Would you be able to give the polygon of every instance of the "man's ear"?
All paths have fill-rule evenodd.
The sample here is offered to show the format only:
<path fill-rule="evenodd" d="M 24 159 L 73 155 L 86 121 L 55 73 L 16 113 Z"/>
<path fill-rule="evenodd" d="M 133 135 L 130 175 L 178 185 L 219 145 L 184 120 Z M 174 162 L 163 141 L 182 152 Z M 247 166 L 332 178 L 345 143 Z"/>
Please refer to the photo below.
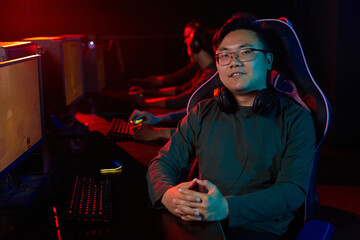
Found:
<path fill-rule="evenodd" d="M 266 53 L 266 58 L 267 70 L 271 70 L 272 68 L 273 58 L 273 54 L 269 52 L 270 53 Z"/>

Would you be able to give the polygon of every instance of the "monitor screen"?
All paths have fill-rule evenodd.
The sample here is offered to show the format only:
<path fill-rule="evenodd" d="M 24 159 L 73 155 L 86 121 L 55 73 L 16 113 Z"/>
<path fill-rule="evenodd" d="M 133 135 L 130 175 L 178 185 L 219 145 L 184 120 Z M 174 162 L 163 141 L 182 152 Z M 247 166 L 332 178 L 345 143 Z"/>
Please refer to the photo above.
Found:
<path fill-rule="evenodd" d="M 41 144 L 44 138 L 42 97 L 42 89 L 40 65 L 40 55 L 33 55 L 31 56 L 3 62 L 0 62 L 0 177 L 4 176 L 12 170 L 24 159 Z"/>
<path fill-rule="evenodd" d="M 62 128 L 64 128 L 68 120 L 72 113 L 71 110 L 77 101 L 84 96 L 83 77 L 82 46 L 81 40 L 80 38 L 57 36 L 52 36 L 48 37 L 37 37 L 22 39 L 25 41 L 30 41 L 34 43 L 41 54 L 43 91 L 45 126 L 47 130 Z"/>
<path fill-rule="evenodd" d="M 64 73 L 63 71 L 64 83 L 65 95 L 66 105 L 69 106 L 81 97 L 82 97 L 84 92 L 83 85 L 82 61 L 82 48 L 80 40 L 72 40 L 66 41 L 64 40 L 62 45 L 63 57 L 63 63 Z"/>
<path fill-rule="evenodd" d="M 85 92 L 92 93 L 101 93 L 106 86 L 105 69 L 105 46 L 102 44 L 95 45 L 94 41 L 89 41 L 88 48 L 83 58 L 84 72 L 84 87 Z"/>

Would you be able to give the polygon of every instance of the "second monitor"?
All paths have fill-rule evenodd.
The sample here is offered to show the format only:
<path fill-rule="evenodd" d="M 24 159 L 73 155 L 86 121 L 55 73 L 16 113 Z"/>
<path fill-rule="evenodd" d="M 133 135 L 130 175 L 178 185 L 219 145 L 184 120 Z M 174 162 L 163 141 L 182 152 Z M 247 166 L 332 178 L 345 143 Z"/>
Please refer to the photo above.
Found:
<path fill-rule="evenodd" d="M 26 41 L 30 41 L 34 43 L 42 57 L 43 89 L 45 120 L 45 127 L 49 129 L 51 120 L 55 115 L 59 120 L 64 115 L 69 114 L 69 108 L 76 102 L 84 96 L 83 77 L 82 48 L 81 38 L 70 38 L 59 36 L 53 37 L 37 37 L 23 39 Z"/>

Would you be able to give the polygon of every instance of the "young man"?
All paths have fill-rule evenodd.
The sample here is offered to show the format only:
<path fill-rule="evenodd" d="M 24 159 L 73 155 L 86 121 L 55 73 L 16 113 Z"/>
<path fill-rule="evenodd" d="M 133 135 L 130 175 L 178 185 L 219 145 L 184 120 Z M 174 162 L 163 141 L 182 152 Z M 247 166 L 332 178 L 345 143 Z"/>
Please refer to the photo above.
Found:
<path fill-rule="evenodd" d="M 263 94 L 267 92 L 267 75 L 272 68 L 273 56 L 267 43 L 263 26 L 251 19 L 233 17 L 221 28 L 214 38 L 213 45 L 216 55 L 216 63 L 220 78 L 224 86 L 218 97 L 202 101 L 184 117 L 170 140 L 160 151 L 157 157 L 150 163 L 147 175 L 150 198 L 155 207 L 163 206 L 175 215 L 186 221 L 213 221 L 220 220 L 228 226 L 228 230 L 236 229 L 240 235 L 249 233 L 253 239 L 261 239 L 264 235 L 270 239 L 275 239 L 284 234 L 294 217 L 293 212 L 303 204 L 306 197 L 314 156 L 315 138 L 313 120 L 307 111 L 287 98 L 280 96 L 267 101 Z M 178 183 L 182 171 L 196 157 L 199 170 L 199 176 L 188 182 Z M 223 107 L 229 105 L 223 94 L 234 101 L 230 108 Z M 201 190 L 196 192 L 195 187 Z"/>

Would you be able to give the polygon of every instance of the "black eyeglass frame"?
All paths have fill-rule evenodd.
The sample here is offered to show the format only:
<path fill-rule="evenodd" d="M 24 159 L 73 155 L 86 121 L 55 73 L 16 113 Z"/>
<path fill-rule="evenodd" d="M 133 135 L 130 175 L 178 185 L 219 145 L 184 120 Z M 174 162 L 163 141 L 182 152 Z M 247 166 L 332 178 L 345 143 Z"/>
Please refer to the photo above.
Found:
<path fill-rule="evenodd" d="M 225 64 L 220 64 L 219 59 L 220 59 L 219 55 L 223 54 L 226 52 L 220 53 L 215 54 L 215 58 L 217 62 L 219 65 L 224 66 L 229 65 L 231 61 L 231 59 L 234 59 L 233 56 L 234 55 L 236 59 L 240 61 L 241 62 L 248 62 L 254 60 L 255 56 L 256 55 L 252 55 L 252 58 L 244 61 L 239 59 L 239 55 L 238 52 L 247 50 L 251 50 L 253 53 L 254 51 L 263 52 L 265 54 L 269 53 L 269 51 L 268 50 L 252 48 L 243 48 L 239 49 L 234 52 L 227 52 L 225 53 L 230 55 L 229 63 Z"/>

